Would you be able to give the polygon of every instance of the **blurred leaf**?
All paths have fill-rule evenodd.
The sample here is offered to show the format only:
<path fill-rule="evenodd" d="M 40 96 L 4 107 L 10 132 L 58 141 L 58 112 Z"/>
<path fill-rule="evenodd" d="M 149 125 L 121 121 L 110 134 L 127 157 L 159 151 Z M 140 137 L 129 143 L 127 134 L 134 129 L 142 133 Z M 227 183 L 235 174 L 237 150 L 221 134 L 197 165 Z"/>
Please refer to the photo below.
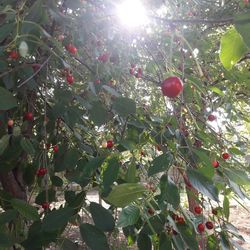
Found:
<path fill-rule="evenodd" d="M 146 191 L 145 187 L 143 185 L 135 183 L 127 183 L 119 185 L 113 187 L 112 190 L 107 198 L 108 201 L 112 204 L 118 207 L 124 207 L 137 199 L 143 196 L 143 195 Z"/>
<path fill-rule="evenodd" d="M 4 212 L 0 213 L 0 225 L 8 223 L 16 218 L 18 214 L 16 210 L 11 209 L 9 210 L 8 210 Z"/>
<path fill-rule="evenodd" d="M 66 226 L 71 216 L 73 216 L 74 212 L 74 209 L 69 207 L 66 207 L 55 210 L 52 211 L 44 217 L 42 224 L 41 230 L 45 232 L 49 232 L 54 231 L 61 229 Z"/>
<path fill-rule="evenodd" d="M 225 196 L 224 195 L 223 206 L 223 212 L 227 220 L 229 219 L 230 210 L 229 209 L 229 199 Z"/>
<path fill-rule="evenodd" d="M 164 153 L 156 158 L 152 161 L 151 165 L 148 170 L 148 175 L 149 177 L 160 172 L 167 172 L 169 168 L 173 158 L 171 154 L 166 154 Z"/>
<path fill-rule="evenodd" d="M 217 189 L 214 185 L 212 181 L 205 176 L 198 172 L 197 170 L 188 168 L 190 169 L 187 170 L 187 174 L 190 182 L 194 188 L 195 188 L 204 195 L 210 198 L 211 199 L 219 202 L 218 194 L 218 190 Z"/>
<path fill-rule="evenodd" d="M 247 48 L 242 38 L 235 28 L 232 28 L 226 32 L 222 37 L 221 39 L 220 52 L 220 60 L 224 67 L 228 70 L 232 69 L 232 68 L 245 54 L 247 52 Z"/>
<path fill-rule="evenodd" d="M 2 87 L 0 87 L 0 110 L 8 110 L 13 108 L 17 106 L 17 102 L 15 98 L 13 96 L 9 91 Z"/>
<path fill-rule="evenodd" d="M 140 215 L 140 211 L 139 208 L 133 205 L 126 206 L 128 207 L 123 208 L 119 215 L 117 223 L 117 227 L 125 227 L 136 224 L 136 223 L 138 220 Z"/>
<path fill-rule="evenodd" d="M 24 136 L 21 140 L 20 144 L 23 150 L 27 153 L 31 155 L 34 155 L 35 154 L 35 150 L 31 142 L 28 138 L 24 138 Z"/>
<path fill-rule="evenodd" d="M 137 245 L 139 250 L 150 250 L 152 249 L 152 245 L 150 237 L 148 235 L 141 232 L 140 231 L 137 241 Z"/>
<path fill-rule="evenodd" d="M 108 232 L 112 231 L 113 230 L 115 226 L 115 222 L 113 217 L 111 214 L 111 212 L 100 205 L 94 202 L 91 202 L 90 205 L 90 212 L 96 227 L 103 231 Z"/>
<path fill-rule="evenodd" d="M 160 200 L 164 200 L 168 203 L 172 205 L 174 209 L 177 209 L 179 207 L 180 201 L 180 196 L 178 188 L 174 183 L 167 175 L 163 175 L 160 180 L 160 190 L 161 188 Z"/>
<path fill-rule="evenodd" d="M 234 22 L 236 30 L 239 32 L 243 39 L 245 43 L 248 47 L 250 50 L 250 32 L 249 34 L 250 26 L 250 12 L 248 9 L 248 12 L 244 13 L 239 13 L 234 16 Z"/>
<path fill-rule="evenodd" d="M 159 245 L 159 250 L 171 250 L 173 249 L 170 236 L 167 236 L 165 232 L 164 232 L 160 234 Z"/>
<path fill-rule="evenodd" d="M 16 210 L 23 216 L 27 219 L 30 220 L 39 220 L 39 215 L 37 209 L 26 202 L 22 200 L 16 199 L 12 199 L 11 202 L 11 204 L 15 210 Z"/>
<path fill-rule="evenodd" d="M 3 232 L 0 232 L 0 248 L 4 250 L 5 249 L 11 249 L 11 248 L 14 244 L 15 243 L 11 237 Z"/>
<path fill-rule="evenodd" d="M 86 223 L 80 225 L 80 231 L 82 238 L 90 249 L 93 250 L 108 250 L 110 249 L 105 235 L 101 230 L 90 224 Z"/>
<path fill-rule="evenodd" d="M 5 150 L 8 146 L 9 145 L 9 141 L 10 135 L 4 135 L 0 140 L 0 155 L 3 154 Z"/>
<path fill-rule="evenodd" d="M 95 102 L 89 112 L 90 119 L 98 126 L 100 126 L 104 124 L 109 120 L 108 113 L 105 107 L 99 102 Z"/>
<path fill-rule="evenodd" d="M 135 114 L 136 112 L 136 103 L 131 99 L 123 97 L 119 97 L 118 99 L 117 97 L 113 103 L 113 107 L 116 112 L 122 116 L 126 117 L 126 116 Z"/>

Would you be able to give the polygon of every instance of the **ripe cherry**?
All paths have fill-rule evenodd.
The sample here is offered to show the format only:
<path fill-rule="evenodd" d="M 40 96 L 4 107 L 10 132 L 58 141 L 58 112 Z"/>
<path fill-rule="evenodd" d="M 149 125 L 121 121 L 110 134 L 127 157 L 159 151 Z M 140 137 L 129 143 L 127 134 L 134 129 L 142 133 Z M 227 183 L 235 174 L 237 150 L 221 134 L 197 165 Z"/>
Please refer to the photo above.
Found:
<path fill-rule="evenodd" d="M 176 97 L 182 92 L 183 88 L 183 84 L 180 78 L 173 76 L 164 80 L 161 85 L 161 88 L 163 95 L 172 98 Z"/>
<path fill-rule="evenodd" d="M 19 57 L 19 55 L 17 51 L 11 51 L 9 54 L 9 58 L 14 59 L 12 60 L 17 60 Z"/>
<path fill-rule="evenodd" d="M 176 220 L 177 224 L 185 224 L 185 221 L 183 217 L 179 216 L 178 216 Z"/>
<path fill-rule="evenodd" d="M 69 85 L 70 83 L 70 85 L 74 83 L 74 79 L 73 75 L 69 74 L 70 75 L 67 75 L 66 79 L 68 83 Z"/>
<path fill-rule="evenodd" d="M 24 120 L 31 121 L 33 121 L 33 117 L 34 119 L 33 114 L 32 112 L 26 112 L 24 115 Z"/>
<path fill-rule="evenodd" d="M 6 124 L 10 127 L 12 127 L 14 125 L 14 121 L 11 119 L 7 121 L 9 122 Z"/>
<path fill-rule="evenodd" d="M 220 164 L 219 163 L 217 160 L 213 160 L 215 161 L 212 161 L 212 165 L 214 168 L 218 168 Z"/>
<path fill-rule="evenodd" d="M 147 210 L 150 215 L 154 215 L 154 210 L 152 208 L 148 208 L 148 210 Z"/>
<path fill-rule="evenodd" d="M 107 148 L 111 148 L 115 145 L 114 144 L 112 140 L 108 140 L 107 143 Z"/>
<path fill-rule="evenodd" d="M 196 214 L 201 214 L 202 212 L 202 208 L 200 206 L 196 206 L 195 205 L 194 210 Z"/>
<path fill-rule="evenodd" d="M 216 120 L 216 116 L 212 114 L 209 114 L 208 116 L 208 120 L 212 122 L 212 121 Z"/>
<path fill-rule="evenodd" d="M 65 47 L 68 52 L 75 55 L 77 53 L 77 49 L 74 45 L 70 43 L 71 44 L 66 45 Z"/>
<path fill-rule="evenodd" d="M 49 143 L 48 144 L 47 142 L 46 147 L 48 151 L 51 147 L 51 144 Z"/>
<path fill-rule="evenodd" d="M 130 68 L 130 69 L 129 71 L 130 75 L 134 75 L 134 72 L 135 74 L 134 68 Z"/>
<path fill-rule="evenodd" d="M 108 61 L 110 54 L 108 53 L 105 53 L 101 54 L 98 58 L 98 60 L 104 63 Z"/>
<path fill-rule="evenodd" d="M 173 229 L 172 228 L 172 233 L 174 236 L 178 235 L 177 231 Z"/>
<path fill-rule="evenodd" d="M 42 207 L 44 210 L 49 209 L 50 205 L 48 202 L 44 202 L 43 204 L 42 202 Z"/>
<path fill-rule="evenodd" d="M 100 84 L 101 83 L 100 79 L 96 79 L 95 82 L 96 84 Z"/>
<path fill-rule="evenodd" d="M 199 233 L 203 233 L 205 230 L 205 225 L 203 223 L 199 223 L 201 224 L 198 224 L 197 229 Z"/>
<path fill-rule="evenodd" d="M 214 228 L 214 226 L 212 222 L 211 221 L 209 221 L 207 222 L 206 223 L 207 230 L 208 228 L 210 230 Z"/>
<path fill-rule="evenodd" d="M 60 150 L 59 149 L 58 145 L 54 145 L 53 148 L 54 153 L 56 153 Z"/>
<path fill-rule="evenodd" d="M 47 169 L 43 167 L 41 169 L 40 167 L 37 171 L 36 175 L 39 176 L 43 176 L 47 173 Z"/>
<path fill-rule="evenodd" d="M 224 158 L 225 160 L 230 158 L 230 154 L 228 153 L 223 153 L 222 156 L 223 160 Z"/>

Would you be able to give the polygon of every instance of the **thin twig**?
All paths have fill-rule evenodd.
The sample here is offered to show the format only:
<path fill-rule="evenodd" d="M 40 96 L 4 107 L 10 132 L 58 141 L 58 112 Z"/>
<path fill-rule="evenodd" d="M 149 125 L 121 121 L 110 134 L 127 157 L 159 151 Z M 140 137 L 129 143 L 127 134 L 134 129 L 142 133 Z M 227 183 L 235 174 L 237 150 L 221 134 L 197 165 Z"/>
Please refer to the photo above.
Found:
<path fill-rule="evenodd" d="M 17 86 L 17 88 L 20 88 L 21 87 L 37 75 L 46 64 L 47 64 L 51 57 L 51 54 L 43 63 L 37 71 L 24 81 Z"/>

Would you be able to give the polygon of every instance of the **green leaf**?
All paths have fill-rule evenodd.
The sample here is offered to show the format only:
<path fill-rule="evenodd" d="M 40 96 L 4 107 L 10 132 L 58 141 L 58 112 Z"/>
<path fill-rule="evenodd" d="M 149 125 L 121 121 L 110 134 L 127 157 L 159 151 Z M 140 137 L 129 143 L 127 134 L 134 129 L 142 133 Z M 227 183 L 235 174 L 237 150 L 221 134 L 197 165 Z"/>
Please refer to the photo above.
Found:
<path fill-rule="evenodd" d="M 148 170 L 148 175 L 149 177 L 154 175 L 155 174 L 160 173 L 158 172 L 168 171 L 169 168 L 173 158 L 171 154 L 162 154 L 153 160 L 151 165 Z"/>
<path fill-rule="evenodd" d="M 131 183 L 136 183 L 137 181 L 136 173 L 137 175 L 136 165 L 132 162 L 128 167 L 128 169 L 126 173 L 125 180 L 126 182 Z"/>
<path fill-rule="evenodd" d="M 118 207 L 124 207 L 137 199 L 143 196 L 143 195 L 146 191 L 145 187 L 143 185 L 135 183 L 126 183 L 120 185 L 114 186 L 107 199 L 110 203 Z"/>
<path fill-rule="evenodd" d="M 155 231 L 158 235 L 160 233 L 164 230 L 165 220 L 165 216 L 161 214 L 150 217 L 149 222 L 146 222 L 143 227 L 141 231 L 142 232 L 145 234 L 152 235 L 153 235 Z M 153 228 L 154 232 L 153 232 L 151 228 Z"/>
<path fill-rule="evenodd" d="M 223 208 L 223 212 L 227 220 L 229 219 L 230 210 L 229 207 L 229 199 L 225 196 L 224 195 Z"/>
<path fill-rule="evenodd" d="M 59 187 L 63 186 L 63 180 L 59 177 L 55 175 L 50 178 L 52 183 L 52 185 L 57 186 L 55 187 Z"/>
<path fill-rule="evenodd" d="M 120 164 L 118 159 L 116 155 L 115 157 L 109 158 L 103 165 L 104 169 L 105 167 L 103 174 L 103 181 L 104 189 L 106 190 L 112 185 L 115 180 L 116 182 L 117 176 L 118 178 L 119 168 Z"/>
<path fill-rule="evenodd" d="M 1 25 L 0 30 L 0 42 L 3 41 L 6 37 L 10 35 L 13 30 L 15 26 L 15 23 L 8 23 L 10 24 Z"/>
<path fill-rule="evenodd" d="M 219 202 L 218 195 L 218 191 L 211 180 L 202 174 L 197 171 L 197 170 L 188 168 L 190 169 L 187 170 L 187 174 L 190 182 L 194 188 L 195 188 L 204 195 L 210 198 L 211 199 Z"/>
<path fill-rule="evenodd" d="M 62 208 L 59 208 L 61 209 L 51 211 L 50 213 L 46 215 L 43 221 L 42 225 L 41 230 L 45 232 L 49 232 L 58 230 L 66 226 L 71 216 L 73 216 L 74 212 L 74 209 L 70 207 L 66 207 Z"/>
<path fill-rule="evenodd" d="M 125 117 L 129 115 L 132 115 L 136 113 L 136 103 L 131 99 L 124 97 L 119 97 L 118 99 L 117 97 L 113 103 L 113 109 L 120 115 Z"/>
<path fill-rule="evenodd" d="M 0 232 L 0 248 L 4 250 L 5 249 L 10 249 L 12 245 L 13 246 L 14 245 L 14 241 L 12 240 L 10 236 L 2 232 Z"/>
<path fill-rule="evenodd" d="M 100 126 L 106 123 L 109 119 L 108 112 L 104 106 L 99 102 L 95 102 L 89 112 L 89 118 L 98 126 Z"/>
<path fill-rule="evenodd" d="M 160 200 L 165 200 L 165 201 L 173 206 L 173 208 L 177 209 L 179 207 L 180 201 L 180 196 L 178 188 L 174 183 L 167 175 L 163 175 L 160 180 L 160 187 L 161 191 Z"/>
<path fill-rule="evenodd" d="M 138 220 L 140 215 L 140 211 L 139 208 L 133 205 L 130 205 L 122 209 L 121 214 L 120 212 L 119 217 L 117 223 L 117 227 L 125 227 L 136 224 L 136 223 Z"/>
<path fill-rule="evenodd" d="M 37 209 L 26 202 L 22 200 L 16 199 L 12 199 L 11 202 L 11 204 L 15 210 L 16 210 L 23 216 L 27 219 L 30 220 L 39 220 L 39 215 Z"/>
<path fill-rule="evenodd" d="M 174 249 L 172 247 L 171 238 L 168 236 L 167 236 L 165 232 L 164 232 L 160 234 L 159 245 L 159 250 L 170 250 Z"/>
<path fill-rule="evenodd" d="M 108 250 L 111 248 L 109 248 L 105 234 L 99 229 L 91 224 L 86 223 L 80 225 L 80 231 L 82 238 L 90 249 L 93 250 Z"/>
<path fill-rule="evenodd" d="M 40 205 L 42 205 L 42 203 L 46 202 L 46 192 L 45 190 L 41 192 L 37 195 L 37 196 L 35 200 L 36 203 Z M 55 190 L 51 189 L 49 189 L 48 192 L 48 202 L 50 203 L 54 201 L 56 201 L 56 199 L 55 194 L 56 194 Z"/>
<path fill-rule="evenodd" d="M 16 218 L 18 214 L 16 210 L 11 209 L 9 210 L 8 210 L 4 212 L 0 213 L 0 225 L 7 223 L 8 223 Z"/>
<path fill-rule="evenodd" d="M 228 169 L 224 169 L 224 173 L 228 178 L 229 179 L 234 182 L 238 184 L 239 185 L 250 185 L 250 179 L 247 175 L 243 170 L 238 170 L 236 169 L 232 170 Z"/>
<path fill-rule="evenodd" d="M 90 205 L 90 212 L 96 227 L 103 231 L 108 232 L 112 231 L 113 230 L 115 226 L 115 222 L 114 219 L 109 210 L 106 209 L 100 205 L 94 202 L 91 202 Z"/>
<path fill-rule="evenodd" d="M 236 30 L 239 32 L 243 39 L 245 43 L 248 47 L 250 50 L 250 31 L 249 33 L 250 27 L 250 11 L 249 11 L 245 13 L 240 13 L 235 15 L 234 18 L 234 22 Z"/>
<path fill-rule="evenodd" d="M 59 245 L 61 250 L 79 250 L 79 248 L 78 244 L 73 242 L 70 240 L 66 238 L 63 239 L 58 242 L 58 246 Z"/>
<path fill-rule="evenodd" d="M 242 38 L 235 28 L 232 28 L 226 32 L 222 37 L 221 39 L 220 52 L 220 60 L 224 67 L 228 70 L 232 69 L 233 66 L 244 56 L 247 51 L 247 48 Z"/>
<path fill-rule="evenodd" d="M 152 245 L 150 237 L 148 235 L 141 232 L 140 233 L 137 240 L 137 245 L 139 250 L 150 250 L 152 249 Z"/>
<path fill-rule="evenodd" d="M 2 87 L 0 87 L 0 110 L 8 110 L 13 108 L 17 106 L 17 102 L 16 98 L 14 98 L 12 94 L 9 91 Z"/>
<path fill-rule="evenodd" d="M 249 198 L 242 190 L 239 185 L 229 179 L 229 185 L 233 191 L 237 196 L 243 200 L 246 198 L 249 199 Z"/>
<path fill-rule="evenodd" d="M 26 138 L 23 137 L 20 142 L 20 144 L 23 150 L 28 154 L 33 155 L 35 154 L 35 150 L 30 140 Z"/>
<path fill-rule="evenodd" d="M 9 144 L 9 140 L 10 136 L 8 135 L 4 135 L 0 140 L 0 155 L 4 153 L 5 149 L 7 148 Z"/>
<path fill-rule="evenodd" d="M 210 86 L 209 89 L 213 91 L 215 93 L 221 96 L 224 96 L 224 93 L 218 88 L 214 86 Z"/>
<path fill-rule="evenodd" d="M 182 238 L 186 244 L 189 248 L 190 249 L 195 250 L 199 250 L 198 241 L 197 243 L 196 237 L 196 233 L 192 227 L 192 229 L 186 224 L 182 224 L 184 225 L 178 225 L 177 227 L 180 234 Z"/>

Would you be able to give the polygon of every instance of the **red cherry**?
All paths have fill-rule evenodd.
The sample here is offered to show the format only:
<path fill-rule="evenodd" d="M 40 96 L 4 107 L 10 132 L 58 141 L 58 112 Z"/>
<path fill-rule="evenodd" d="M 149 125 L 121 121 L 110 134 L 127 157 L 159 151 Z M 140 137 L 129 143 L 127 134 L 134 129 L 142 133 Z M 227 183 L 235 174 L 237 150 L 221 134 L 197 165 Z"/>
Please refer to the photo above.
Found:
<path fill-rule="evenodd" d="M 216 116 L 212 114 L 208 115 L 208 120 L 212 122 L 212 121 L 216 120 Z"/>
<path fill-rule="evenodd" d="M 249 1 L 250 0 L 243 0 L 243 3 L 246 7 L 248 5 Z"/>
<path fill-rule="evenodd" d="M 38 169 L 36 174 L 38 175 L 36 176 L 43 176 L 47 173 L 47 169 L 43 167 Z"/>
<path fill-rule="evenodd" d="M 205 225 L 203 223 L 199 223 L 201 224 L 198 224 L 197 229 L 199 233 L 203 233 L 205 230 Z"/>
<path fill-rule="evenodd" d="M 223 153 L 222 156 L 223 160 L 224 158 L 225 160 L 230 158 L 230 154 L 228 153 Z"/>
<path fill-rule="evenodd" d="M 148 210 L 147 210 L 150 215 L 154 215 L 154 210 L 152 208 L 148 208 Z"/>
<path fill-rule="evenodd" d="M 141 74 L 137 72 L 135 75 L 135 77 L 139 79 L 142 78 L 142 74 Z"/>
<path fill-rule="evenodd" d="M 185 224 L 185 221 L 183 217 L 179 216 L 178 216 L 176 220 L 177 224 Z"/>
<path fill-rule="evenodd" d="M 135 64 L 131 63 L 131 68 L 133 69 L 137 66 Z"/>
<path fill-rule="evenodd" d="M 100 84 L 101 83 L 100 79 L 99 79 L 95 80 L 96 85 L 97 84 Z"/>
<path fill-rule="evenodd" d="M 140 153 L 143 158 L 145 155 L 145 154 L 142 150 Z"/>
<path fill-rule="evenodd" d="M 14 59 L 12 60 L 17 60 L 19 57 L 19 55 L 17 51 L 11 51 L 9 54 L 9 58 Z"/>
<path fill-rule="evenodd" d="M 212 165 L 214 168 L 218 168 L 220 164 L 219 163 L 218 161 L 214 160 L 213 162 L 212 160 Z"/>
<path fill-rule="evenodd" d="M 107 148 L 111 148 L 115 145 L 114 144 L 112 140 L 108 140 L 107 143 Z"/>
<path fill-rule="evenodd" d="M 138 68 L 138 71 L 137 71 L 139 75 L 142 75 L 142 69 L 140 68 Z"/>
<path fill-rule="evenodd" d="M 131 74 L 129 75 L 134 75 L 135 71 L 134 73 L 134 68 L 130 68 L 129 73 Z"/>
<path fill-rule="evenodd" d="M 26 112 L 24 115 L 24 120 L 31 121 L 33 121 L 33 113 L 31 112 Z"/>
<path fill-rule="evenodd" d="M 49 150 L 51 146 L 50 142 L 49 144 L 48 142 L 46 145 L 47 150 Z"/>
<path fill-rule="evenodd" d="M 208 228 L 209 230 L 213 229 L 214 225 L 213 224 L 211 221 L 209 221 L 207 222 L 206 223 L 207 230 Z"/>
<path fill-rule="evenodd" d="M 196 214 L 201 214 L 202 212 L 202 208 L 200 206 L 196 206 L 195 205 L 194 210 Z"/>
<path fill-rule="evenodd" d="M 77 49 L 73 44 L 69 44 L 64 47 L 66 48 L 69 53 L 70 51 L 70 53 L 75 55 L 77 53 Z"/>
<path fill-rule="evenodd" d="M 14 125 L 14 121 L 11 119 L 7 121 L 9 122 L 6 124 L 10 127 L 12 127 Z"/>
<path fill-rule="evenodd" d="M 54 153 L 56 153 L 60 150 L 59 149 L 58 145 L 54 145 L 53 148 Z"/>
<path fill-rule="evenodd" d="M 104 63 L 108 61 L 110 54 L 108 53 L 105 53 L 101 54 L 98 58 L 98 60 Z"/>
<path fill-rule="evenodd" d="M 49 209 L 50 205 L 48 202 L 44 202 L 43 204 L 42 202 L 42 207 L 44 210 Z"/>
<path fill-rule="evenodd" d="M 68 83 L 69 85 L 70 83 L 70 85 L 74 83 L 74 79 L 73 75 L 67 75 L 66 79 Z"/>
<path fill-rule="evenodd" d="M 161 85 L 161 88 L 163 95 L 172 98 L 176 97 L 182 92 L 183 88 L 183 84 L 180 78 L 173 76 L 174 77 L 170 77 L 164 80 Z"/>

